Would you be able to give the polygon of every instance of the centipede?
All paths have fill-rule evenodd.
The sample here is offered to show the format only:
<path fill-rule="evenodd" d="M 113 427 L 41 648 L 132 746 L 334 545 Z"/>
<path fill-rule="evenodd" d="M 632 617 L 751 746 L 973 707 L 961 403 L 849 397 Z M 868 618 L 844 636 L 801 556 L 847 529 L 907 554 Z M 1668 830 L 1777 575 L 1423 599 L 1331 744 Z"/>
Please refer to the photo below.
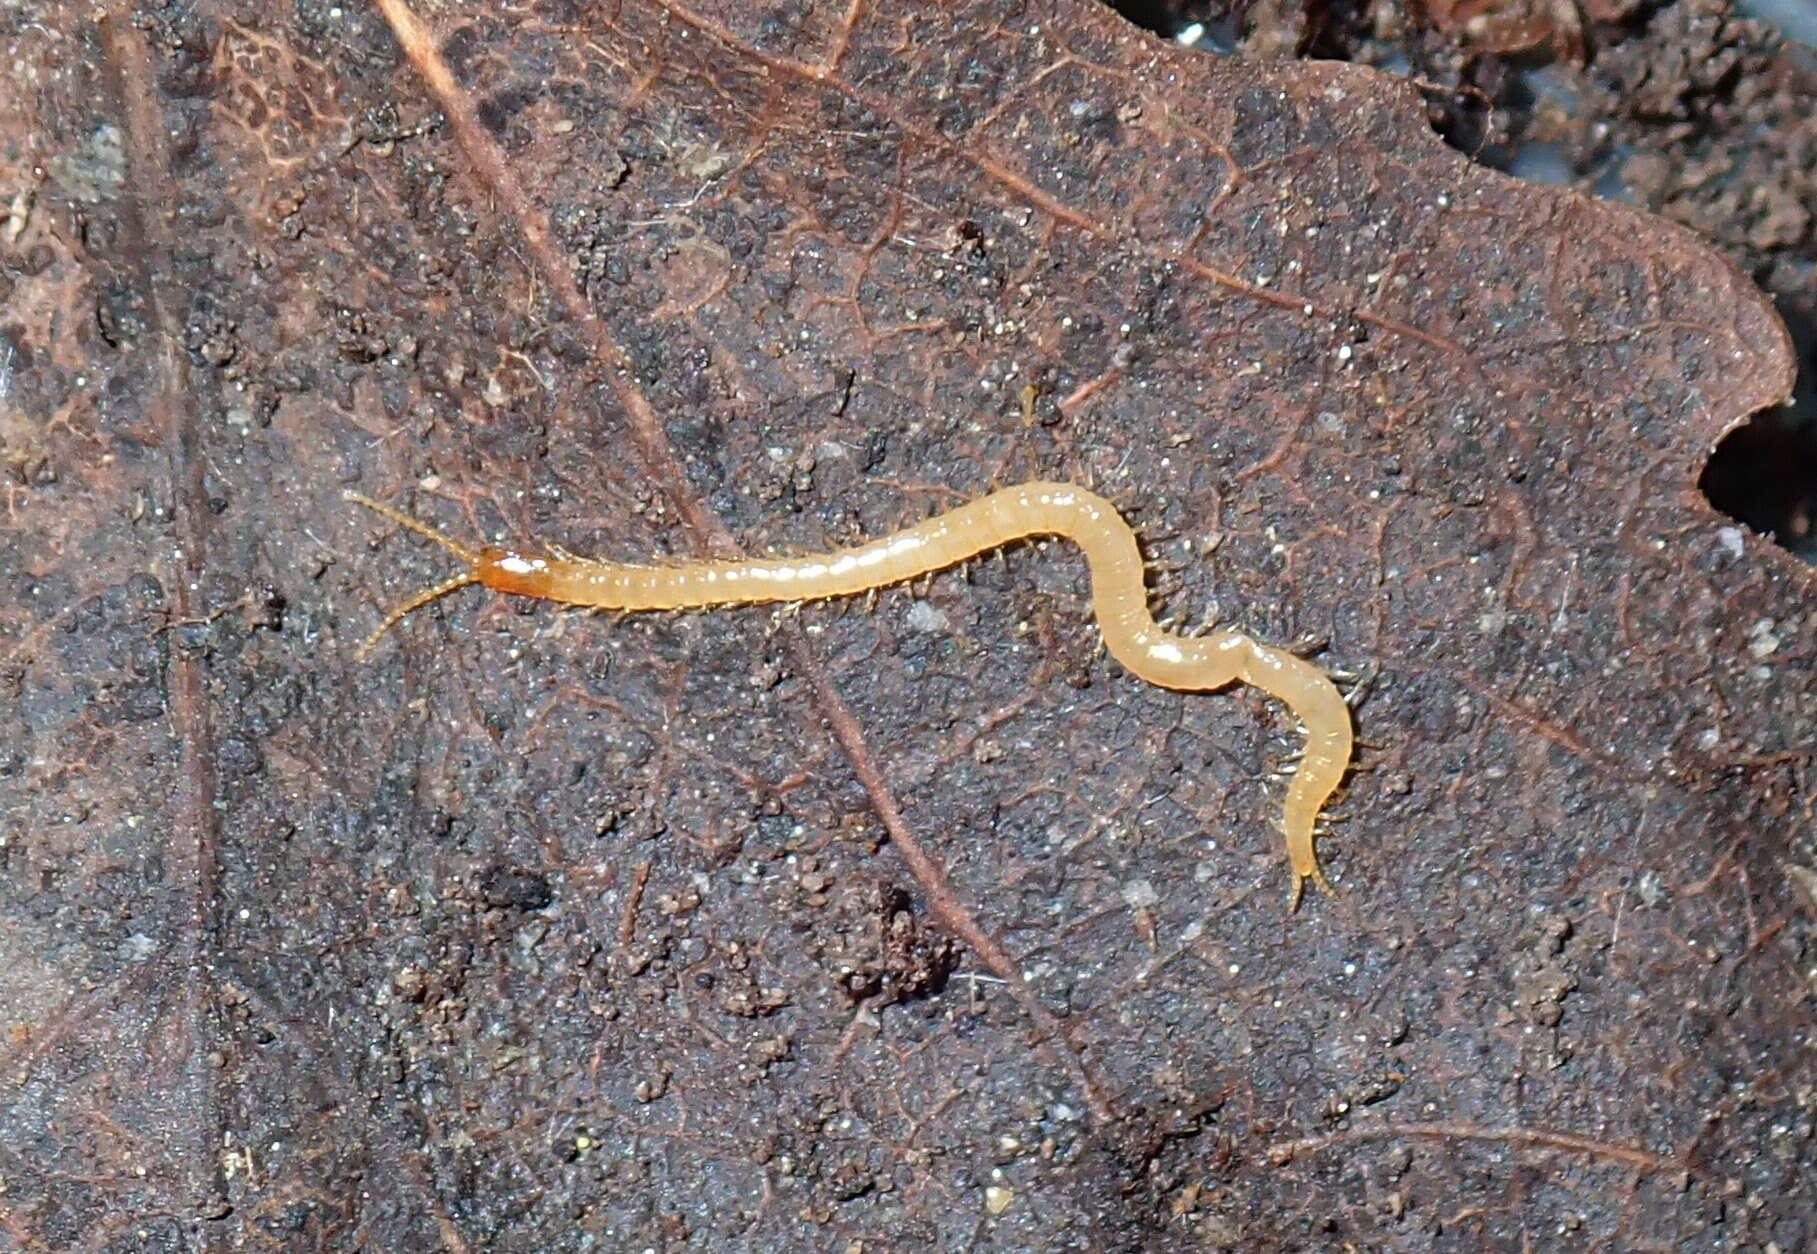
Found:
<path fill-rule="evenodd" d="M 1062 538 L 1082 550 L 1089 572 L 1091 605 L 1105 648 L 1132 676 L 1164 688 L 1201 693 L 1245 683 L 1282 703 L 1304 728 L 1303 751 L 1287 778 L 1280 823 L 1292 878 L 1289 909 L 1297 908 L 1307 880 L 1336 896 L 1316 857 L 1322 814 L 1348 773 L 1355 747 L 1351 708 L 1330 675 L 1290 650 L 1265 644 L 1234 628 L 1187 635 L 1164 628 L 1150 613 L 1144 557 L 1135 531 L 1110 500 L 1083 487 L 1063 482 L 1034 481 L 999 489 L 890 535 L 834 551 L 795 557 L 716 559 L 661 565 L 589 560 L 559 550 L 463 544 L 400 510 L 350 490 L 344 496 L 449 551 L 465 568 L 392 608 L 359 648 L 364 658 L 390 629 L 412 612 L 467 585 L 579 607 L 626 612 L 724 608 L 847 598 L 916 580 L 989 552 L 1037 538 Z"/>

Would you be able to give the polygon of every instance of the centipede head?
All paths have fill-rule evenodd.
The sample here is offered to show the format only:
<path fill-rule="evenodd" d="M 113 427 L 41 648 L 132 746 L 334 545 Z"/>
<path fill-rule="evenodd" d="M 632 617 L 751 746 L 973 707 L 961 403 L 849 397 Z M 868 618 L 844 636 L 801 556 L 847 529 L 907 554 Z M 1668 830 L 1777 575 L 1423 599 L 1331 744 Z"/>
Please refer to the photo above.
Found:
<path fill-rule="evenodd" d="M 451 552 L 467 564 L 467 570 L 421 591 L 387 612 L 378 627 L 369 635 L 356 652 L 356 658 L 363 661 L 387 631 L 411 612 L 456 590 L 479 581 L 478 567 L 480 555 L 476 550 L 455 541 L 443 533 L 404 513 L 352 490 L 345 490 L 343 499 L 365 506 L 400 526 L 421 535 Z"/>

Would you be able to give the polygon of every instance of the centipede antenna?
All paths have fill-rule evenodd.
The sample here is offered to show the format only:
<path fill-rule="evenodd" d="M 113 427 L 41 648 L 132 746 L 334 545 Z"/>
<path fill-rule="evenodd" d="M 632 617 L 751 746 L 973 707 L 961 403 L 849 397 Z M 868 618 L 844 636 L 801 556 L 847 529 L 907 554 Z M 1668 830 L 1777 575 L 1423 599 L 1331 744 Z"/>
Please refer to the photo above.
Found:
<path fill-rule="evenodd" d="M 477 560 L 476 552 L 426 524 L 388 505 L 381 503 L 353 490 L 349 489 L 343 491 L 343 499 L 359 504 L 376 512 L 398 525 L 436 543 L 469 564 Z"/>
<path fill-rule="evenodd" d="M 363 661 L 384 634 L 400 620 L 415 610 L 462 587 L 478 582 L 478 576 L 469 570 L 422 591 L 388 612 L 380 624 L 367 638 L 356 653 L 356 660 Z"/>
<path fill-rule="evenodd" d="M 479 576 L 473 568 L 478 562 L 478 553 L 457 542 L 438 530 L 392 507 L 350 489 L 343 491 L 343 499 L 370 509 L 403 528 L 419 535 L 444 548 L 468 564 L 469 569 L 420 592 L 389 612 L 356 652 L 356 659 L 363 660 L 386 632 L 409 613 L 460 588 L 479 581 Z"/>

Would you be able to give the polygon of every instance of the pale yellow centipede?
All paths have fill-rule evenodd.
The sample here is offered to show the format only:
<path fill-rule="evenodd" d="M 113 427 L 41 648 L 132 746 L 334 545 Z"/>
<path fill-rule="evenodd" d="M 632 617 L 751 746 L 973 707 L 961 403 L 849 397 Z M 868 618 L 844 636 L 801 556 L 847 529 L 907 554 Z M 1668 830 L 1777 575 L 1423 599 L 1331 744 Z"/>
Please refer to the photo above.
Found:
<path fill-rule="evenodd" d="M 1306 727 L 1303 758 L 1289 779 L 1282 823 L 1293 877 L 1292 904 L 1297 905 L 1307 878 L 1332 891 L 1316 861 L 1315 840 L 1318 814 L 1343 780 L 1354 750 L 1350 709 L 1332 680 L 1307 661 L 1228 629 L 1190 638 L 1164 630 L 1149 613 L 1142 558 L 1135 533 L 1111 503 L 1095 493 L 1071 484 L 1040 481 L 1004 488 L 893 535 L 836 552 L 795 558 L 719 560 L 660 567 L 604 562 L 485 546 L 465 547 L 419 521 L 353 491 L 344 495 L 446 548 L 468 565 L 466 571 L 418 594 L 388 613 L 360 650 L 363 656 L 390 627 L 413 610 L 467 584 L 585 607 L 630 611 L 808 601 L 847 596 L 904 582 L 1026 538 L 1064 536 L 1083 549 L 1090 571 L 1094 612 L 1110 654 L 1141 679 L 1173 689 L 1203 691 L 1241 680 L 1284 702 Z"/>

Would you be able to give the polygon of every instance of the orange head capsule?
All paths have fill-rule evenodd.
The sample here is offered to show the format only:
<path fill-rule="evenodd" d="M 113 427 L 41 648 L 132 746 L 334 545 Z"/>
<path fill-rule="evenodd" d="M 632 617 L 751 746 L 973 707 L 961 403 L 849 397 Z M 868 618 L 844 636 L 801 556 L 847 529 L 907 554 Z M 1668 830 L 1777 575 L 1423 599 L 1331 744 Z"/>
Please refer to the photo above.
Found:
<path fill-rule="evenodd" d="M 517 551 L 488 546 L 479 551 L 472 565 L 473 580 L 493 590 L 515 594 L 536 596 L 547 594 L 551 570 L 549 560 L 539 556 L 522 554 Z"/>

